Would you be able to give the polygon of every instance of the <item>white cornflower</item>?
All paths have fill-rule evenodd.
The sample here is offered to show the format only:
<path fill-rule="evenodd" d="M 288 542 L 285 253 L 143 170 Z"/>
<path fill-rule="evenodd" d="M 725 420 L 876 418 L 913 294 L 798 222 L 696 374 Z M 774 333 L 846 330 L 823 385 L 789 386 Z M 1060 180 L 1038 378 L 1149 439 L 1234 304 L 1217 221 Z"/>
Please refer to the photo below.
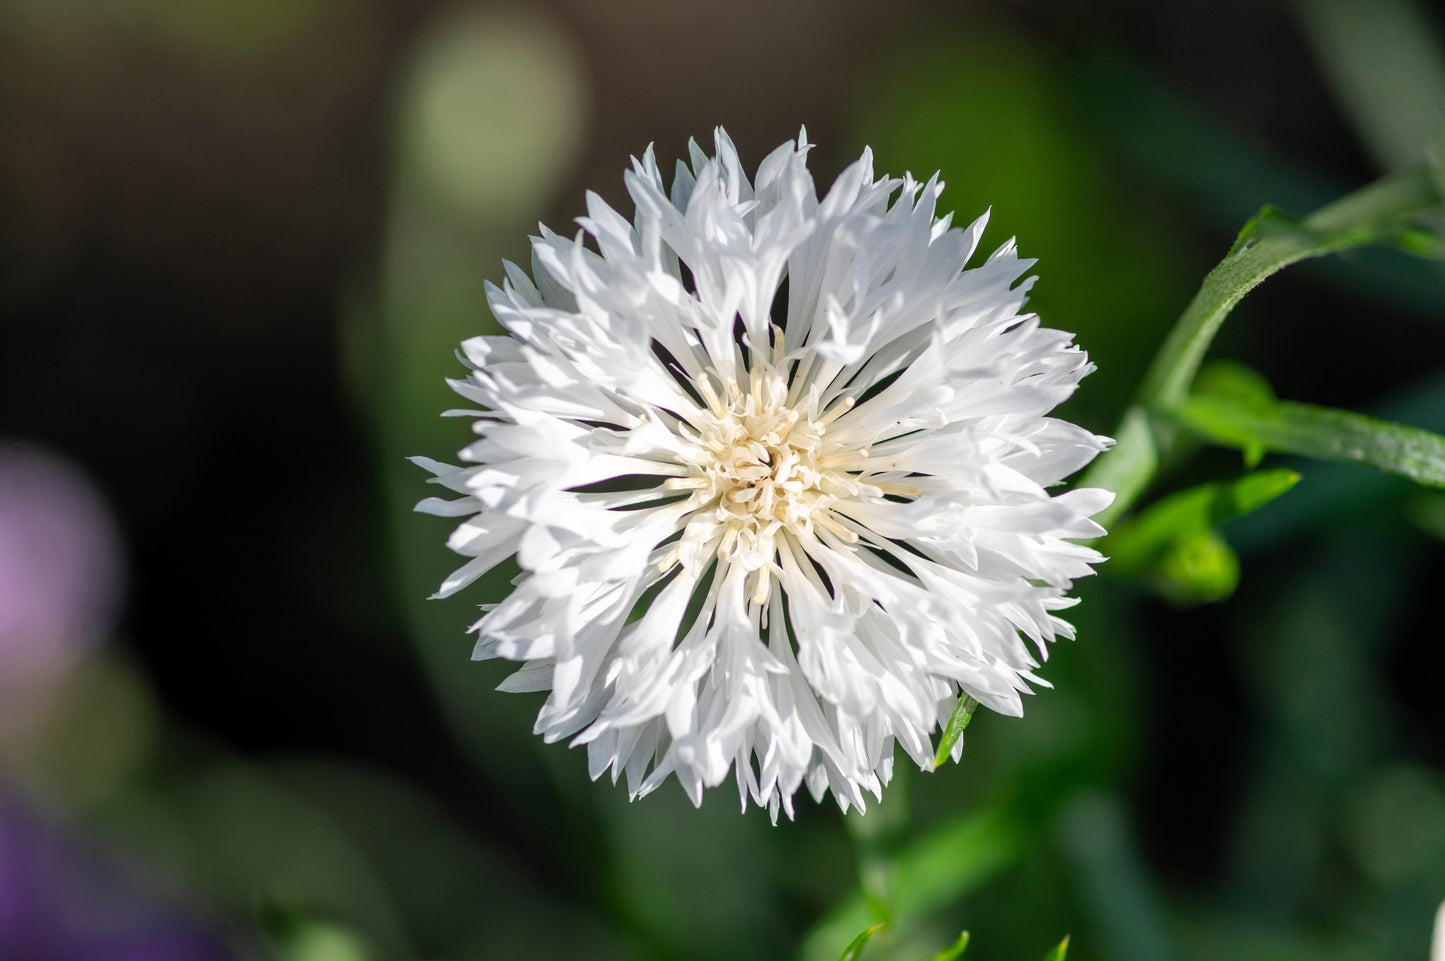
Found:
<path fill-rule="evenodd" d="M 490 308 L 511 336 L 473 338 L 462 345 L 468 375 L 451 386 L 480 409 L 450 412 L 473 417 L 477 439 L 461 451 L 462 467 L 415 459 L 461 498 L 423 500 L 418 511 L 466 517 L 447 544 L 469 560 L 441 585 L 444 598 L 509 558 L 521 570 L 507 599 L 483 609 L 474 656 L 524 662 L 500 689 L 548 692 L 535 732 L 587 746 L 591 776 L 624 774 L 634 797 L 675 776 L 694 803 L 733 772 L 742 798 L 789 814 L 799 785 L 859 808 L 890 779 L 895 741 L 923 768 L 932 765 L 931 737 L 964 692 L 1002 714 L 1020 715 L 1027 686 L 1048 642 L 1073 630 L 1052 613 L 1073 603 L 1064 594 L 1101 556 L 1071 540 L 1103 533 L 1090 518 L 1113 498 L 1106 490 L 1045 491 L 1091 460 L 1110 441 L 1047 415 L 1092 367 L 1070 337 L 1020 313 L 1031 279 L 1011 240 L 978 266 L 966 269 L 988 217 L 959 230 L 933 214 L 943 183 L 874 177 L 868 151 L 819 200 L 806 165 L 806 136 L 773 151 L 750 183 L 725 132 L 717 130 L 715 157 L 695 146 L 667 189 L 649 149 L 624 177 L 637 212 L 630 222 L 591 193 L 575 240 L 542 229 L 533 242 L 533 279 L 510 263 L 503 287 L 488 286 Z"/>

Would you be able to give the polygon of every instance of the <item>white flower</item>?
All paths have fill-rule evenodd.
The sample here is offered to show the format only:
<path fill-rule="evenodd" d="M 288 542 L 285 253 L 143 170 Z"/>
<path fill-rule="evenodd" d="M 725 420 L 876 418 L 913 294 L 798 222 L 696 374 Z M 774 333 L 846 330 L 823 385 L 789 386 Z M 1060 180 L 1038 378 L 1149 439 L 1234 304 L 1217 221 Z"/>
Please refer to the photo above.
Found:
<path fill-rule="evenodd" d="M 510 263 L 504 287 L 488 286 L 490 308 L 511 337 L 476 337 L 462 344 L 469 375 L 451 386 L 480 409 L 450 412 L 473 417 L 478 439 L 461 451 L 462 467 L 415 459 L 461 498 L 422 500 L 418 511 L 466 517 L 447 544 L 468 559 L 435 596 L 448 596 L 510 557 L 521 570 L 507 599 L 484 608 L 474 657 L 524 662 L 500 689 L 550 692 L 534 728 L 547 739 L 587 745 L 591 776 L 624 774 L 635 798 L 674 775 L 694 803 L 733 772 L 742 798 L 789 814 L 799 785 L 859 808 L 890 779 L 895 741 L 923 768 L 932 765 L 931 733 L 948 718 L 962 690 L 1002 714 L 1020 715 L 1028 683 L 1050 640 L 1073 631 L 1052 612 L 1071 605 L 1065 593 L 1101 556 L 1071 540 L 1103 533 L 1090 518 L 1113 499 L 1105 490 L 1045 491 L 1088 462 L 1110 441 L 1047 415 L 1092 367 L 1070 337 L 1020 312 L 1031 279 L 1011 240 L 978 266 L 966 269 L 988 217 L 959 230 L 934 214 L 942 183 L 874 177 L 868 151 L 819 200 L 806 165 L 806 136 L 773 151 L 750 183 L 726 134 L 718 129 L 714 158 L 694 145 L 668 191 L 649 150 L 624 177 L 637 212 L 630 222 L 591 193 L 575 240 L 543 230 L 533 241 L 533 280 Z"/>

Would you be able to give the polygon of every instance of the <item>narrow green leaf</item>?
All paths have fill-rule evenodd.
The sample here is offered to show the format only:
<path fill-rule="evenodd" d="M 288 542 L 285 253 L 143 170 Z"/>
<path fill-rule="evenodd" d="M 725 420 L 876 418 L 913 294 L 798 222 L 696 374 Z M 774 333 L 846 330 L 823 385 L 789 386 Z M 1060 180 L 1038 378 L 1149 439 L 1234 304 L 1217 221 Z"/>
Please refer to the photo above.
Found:
<path fill-rule="evenodd" d="M 1397 246 L 1406 253 L 1426 259 L 1440 259 L 1445 256 L 1445 240 L 1442 240 L 1442 230 L 1438 227 L 1434 229 L 1416 229 L 1405 232 L 1398 238 Z M 1445 227 L 1445 216 L 1440 219 L 1441 227 Z"/>
<path fill-rule="evenodd" d="M 1044 961 L 1065 961 L 1070 938 L 1066 935 L 1060 943 L 1055 947 L 1045 956 Z"/>
<path fill-rule="evenodd" d="M 932 961 L 957 961 L 963 954 L 969 942 L 970 936 L 969 931 L 963 931 L 953 944 L 934 955 Z"/>
<path fill-rule="evenodd" d="M 855 961 L 874 934 L 886 928 L 886 924 L 879 923 L 871 926 L 863 931 L 850 942 L 839 957 L 838 961 Z"/>
<path fill-rule="evenodd" d="M 1258 447 L 1320 459 L 1358 462 L 1400 475 L 1426 486 L 1445 487 L 1445 437 L 1423 429 L 1377 420 L 1354 412 L 1284 401 L 1244 401 L 1229 397 L 1204 394 L 1190 397 L 1177 412 L 1178 419 L 1191 430 L 1214 442 L 1247 450 Z"/>
<path fill-rule="evenodd" d="M 1269 205 L 1265 205 L 1241 229 L 1225 258 L 1235 256 L 1251 245 L 1267 237 L 1292 235 L 1296 237 L 1307 237 L 1309 232 L 1300 219 Z"/>
<path fill-rule="evenodd" d="M 1191 394 L 1228 397 L 1245 402 L 1273 402 L 1276 398 L 1273 389 L 1263 374 L 1244 364 L 1230 360 L 1216 360 L 1205 365 L 1200 371 L 1191 390 Z"/>
<path fill-rule="evenodd" d="M 1204 366 L 1196 378 L 1191 393 L 1229 397 L 1244 403 L 1272 404 L 1276 399 L 1272 388 L 1263 375 L 1242 363 L 1221 359 Z M 1261 463 L 1267 451 L 1261 444 L 1251 444 L 1242 450 L 1244 462 L 1248 469 L 1253 470 Z"/>
<path fill-rule="evenodd" d="M 962 736 L 970 721 L 979 702 L 966 693 L 961 693 L 958 701 L 939 742 L 933 765 L 935 769 L 943 764 L 948 758 L 953 748 Z"/>
<path fill-rule="evenodd" d="M 1272 469 L 1248 474 L 1233 480 L 1203 484 L 1168 496 L 1152 505 L 1108 535 L 1101 548 L 1110 559 L 1109 572 L 1124 576 L 1142 575 L 1159 565 L 1162 558 L 1179 544 L 1200 538 L 1221 522 L 1254 511 L 1288 491 L 1299 481 L 1299 475 L 1288 469 Z"/>

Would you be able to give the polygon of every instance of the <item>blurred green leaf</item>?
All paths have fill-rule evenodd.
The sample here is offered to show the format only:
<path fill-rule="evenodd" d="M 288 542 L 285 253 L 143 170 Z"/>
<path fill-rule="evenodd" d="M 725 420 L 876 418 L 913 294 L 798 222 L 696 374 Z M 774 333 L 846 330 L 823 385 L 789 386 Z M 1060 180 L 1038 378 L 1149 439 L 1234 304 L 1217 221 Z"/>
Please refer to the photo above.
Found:
<path fill-rule="evenodd" d="M 1066 935 L 1060 943 L 1056 946 L 1045 956 L 1044 961 L 1065 961 L 1070 938 Z"/>
<path fill-rule="evenodd" d="M 1177 412 L 1178 419 L 1190 429 L 1209 440 L 1248 451 L 1259 448 L 1322 459 L 1358 462 L 1406 477 L 1426 486 L 1445 487 L 1445 437 L 1422 429 L 1370 418 L 1355 412 L 1292 402 L 1202 393 L 1191 396 Z"/>
<path fill-rule="evenodd" d="M 1010 805 L 1002 804 L 971 815 L 959 817 L 943 824 L 899 851 L 894 858 L 895 883 L 892 927 L 901 930 L 907 923 L 976 889 L 1005 868 L 1017 861 L 1035 833 L 1019 823 Z M 801 954 L 802 959 L 832 959 L 837 942 L 870 921 L 870 908 L 861 891 L 838 906 L 807 935 Z"/>
<path fill-rule="evenodd" d="M 1110 571 L 1127 576 L 1144 574 L 1156 565 L 1179 544 L 1201 538 L 1222 521 L 1254 511 L 1290 490 L 1299 481 L 1299 475 L 1289 469 L 1274 469 L 1248 474 L 1236 479 L 1199 485 L 1161 499 L 1110 534 L 1104 542 L 1104 551 L 1110 558 Z"/>
<path fill-rule="evenodd" d="M 1196 213 L 1223 227 L 1234 227 L 1267 200 L 1294 209 L 1314 209 L 1342 192 L 1340 186 L 1304 165 L 1277 155 L 1255 138 L 1249 138 L 1167 83 L 1127 48 L 1105 44 L 1085 50 L 1069 88 L 1091 130 L 1106 140 L 1115 152 L 1153 178 L 1192 199 Z"/>
<path fill-rule="evenodd" d="M 1172 929 L 1135 836 L 1131 817 L 1120 795 L 1088 791 L 1075 797 L 1060 813 L 1055 828 L 1061 854 L 1075 873 L 1075 882 L 1095 949 L 1089 953 L 1115 961 L 1176 961 L 1186 955 L 1176 948 Z"/>
<path fill-rule="evenodd" d="M 1018 857 L 1025 841 L 1024 832 L 1017 823 L 997 810 L 987 811 L 949 823 L 921 838 L 898 858 L 897 902 L 899 916 L 915 915 L 953 900 L 974 889 Z"/>
<path fill-rule="evenodd" d="M 277 961 L 371 961 L 376 955 L 359 934 L 347 927 L 312 914 L 300 905 L 271 900 L 262 904 L 259 912 L 258 926 Z"/>
<path fill-rule="evenodd" d="M 979 702 L 968 694 L 962 693 L 943 733 L 934 760 L 934 768 L 941 766 L 963 734 L 970 722 Z"/>
<path fill-rule="evenodd" d="M 932 961 L 955 961 L 962 956 L 969 942 L 970 936 L 969 931 L 963 931 L 953 944 L 934 955 Z"/>
<path fill-rule="evenodd" d="M 854 961 L 861 953 L 863 949 L 869 942 L 875 933 L 886 928 L 886 924 L 880 923 L 871 926 L 863 931 L 850 942 L 839 957 L 839 961 Z"/>
<path fill-rule="evenodd" d="M 1445 53 L 1435 40 L 1427 5 L 1411 0 L 1310 0 L 1289 4 L 1326 82 L 1332 87 L 1336 101 L 1360 141 L 1383 170 L 1416 160 L 1445 100 Z"/>

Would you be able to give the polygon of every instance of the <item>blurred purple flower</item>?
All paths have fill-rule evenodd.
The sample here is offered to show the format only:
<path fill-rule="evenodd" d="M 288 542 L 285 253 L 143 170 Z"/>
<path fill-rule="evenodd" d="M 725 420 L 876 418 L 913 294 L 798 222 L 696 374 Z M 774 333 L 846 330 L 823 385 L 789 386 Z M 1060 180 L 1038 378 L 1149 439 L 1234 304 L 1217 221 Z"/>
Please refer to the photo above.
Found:
<path fill-rule="evenodd" d="M 123 857 L 79 836 L 70 836 L 39 819 L 12 796 L 0 791 L 0 961 L 230 961 L 238 956 L 225 939 L 195 913 Z"/>
<path fill-rule="evenodd" d="M 114 520 L 100 491 L 77 467 L 58 456 L 37 447 L 0 440 L 0 699 L 8 700 L 24 691 L 32 707 L 73 663 L 80 652 L 108 629 L 120 597 L 123 574 L 122 549 Z"/>

